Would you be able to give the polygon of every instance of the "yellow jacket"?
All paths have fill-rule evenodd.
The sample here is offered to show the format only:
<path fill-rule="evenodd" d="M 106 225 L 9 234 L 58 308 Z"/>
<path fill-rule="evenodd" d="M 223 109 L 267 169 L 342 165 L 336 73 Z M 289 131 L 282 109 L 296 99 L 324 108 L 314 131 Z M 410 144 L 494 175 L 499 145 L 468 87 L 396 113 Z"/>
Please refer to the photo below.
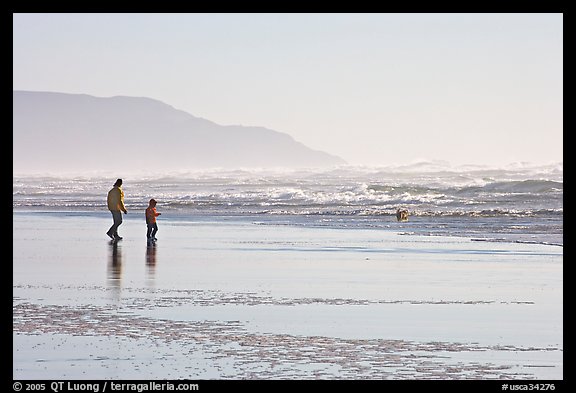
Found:
<path fill-rule="evenodd" d="M 108 193 L 107 199 L 108 209 L 111 211 L 123 211 L 126 213 L 127 211 L 124 204 L 124 193 L 120 187 L 114 186 Z"/>

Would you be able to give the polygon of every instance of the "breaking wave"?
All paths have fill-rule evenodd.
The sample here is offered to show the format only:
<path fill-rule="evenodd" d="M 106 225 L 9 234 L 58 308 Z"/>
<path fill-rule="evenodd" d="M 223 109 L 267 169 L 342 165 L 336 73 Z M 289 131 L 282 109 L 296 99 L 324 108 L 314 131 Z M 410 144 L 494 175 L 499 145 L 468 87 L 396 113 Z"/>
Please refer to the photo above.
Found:
<path fill-rule="evenodd" d="M 563 198 L 563 175 L 562 164 L 543 166 L 518 165 L 504 168 L 466 167 L 453 168 L 437 163 L 421 163 L 416 165 L 379 168 L 369 167 L 347 167 L 318 170 L 275 171 L 271 170 L 195 171 L 168 174 L 124 176 L 125 202 L 129 210 L 144 210 L 150 198 L 156 199 L 164 217 L 180 215 L 244 215 L 301 217 L 336 218 L 335 222 L 348 221 L 346 225 L 355 225 L 354 220 L 363 222 L 370 217 L 376 222 L 383 217 L 394 216 L 398 208 L 407 208 L 413 219 L 451 218 L 456 219 L 492 218 L 527 219 L 543 232 L 542 222 L 550 221 L 557 236 L 562 234 Z M 63 177 L 38 175 L 36 176 L 13 176 L 13 208 L 23 210 L 65 210 L 106 212 L 106 195 L 116 177 L 92 176 Z M 522 223 L 523 229 L 530 228 L 530 224 Z"/>

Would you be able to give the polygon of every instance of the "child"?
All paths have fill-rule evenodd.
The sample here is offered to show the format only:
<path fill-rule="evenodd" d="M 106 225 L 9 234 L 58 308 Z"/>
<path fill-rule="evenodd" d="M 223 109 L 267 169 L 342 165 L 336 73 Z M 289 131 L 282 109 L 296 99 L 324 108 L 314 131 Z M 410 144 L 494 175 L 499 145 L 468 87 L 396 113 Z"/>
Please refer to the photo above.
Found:
<path fill-rule="evenodd" d="M 148 242 L 152 241 L 154 242 L 157 240 L 155 235 L 158 229 L 156 222 L 156 217 L 162 214 L 157 212 L 156 211 L 156 205 L 157 203 L 155 199 L 150 199 L 148 208 L 146 210 L 147 236 Z"/>

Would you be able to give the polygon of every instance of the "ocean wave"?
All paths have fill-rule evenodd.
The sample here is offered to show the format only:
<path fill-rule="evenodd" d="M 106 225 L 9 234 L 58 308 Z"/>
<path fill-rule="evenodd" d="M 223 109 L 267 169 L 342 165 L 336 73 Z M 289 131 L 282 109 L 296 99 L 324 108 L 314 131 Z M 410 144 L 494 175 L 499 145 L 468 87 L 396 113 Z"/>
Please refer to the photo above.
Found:
<path fill-rule="evenodd" d="M 488 183 L 482 186 L 475 186 L 465 187 L 459 190 L 460 193 L 476 193 L 480 192 L 489 193 L 523 193 L 536 194 L 556 192 L 563 192 L 563 183 L 561 182 L 549 180 L 541 180 L 527 179 L 529 180 L 515 181 L 497 181 Z"/>
<path fill-rule="evenodd" d="M 135 178 L 125 178 L 124 187 L 127 206 L 139 209 L 146 206 L 150 198 L 157 199 L 159 208 L 176 210 L 238 212 L 269 211 L 272 215 L 284 211 L 299 214 L 307 212 L 322 214 L 394 214 L 398 207 L 410 209 L 412 215 L 527 215 L 555 214 L 562 211 L 563 203 L 562 164 L 547 166 L 518 165 L 505 168 L 473 167 L 451 167 L 442 162 L 429 162 L 397 167 L 347 167 L 319 170 L 298 170 L 283 172 L 261 170 L 211 171 L 142 176 Z M 97 177 L 13 176 L 13 207 L 85 207 L 105 210 L 106 195 L 114 179 Z"/>
<path fill-rule="evenodd" d="M 520 166 L 507 168 L 447 167 L 439 163 L 400 167 L 370 168 L 350 167 L 318 171 L 302 170 L 285 172 L 267 171 L 215 171 L 152 175 L 124 179 L 125 204 L 130 212 L 144 212 L 150 198 L 156 198 L 163 220 L 188 219 L 192 217 L 241 217 L 276 224 L 349 228 L 386 229 L 393 227 L 401 232 L 428 235 L 466 236 L 473 238 L 556 244 L 563 244 L 563 175 L 561 166 L 543 167 Z M 92 177 L 13 176 L 13 210 L 96 212 L 107 213 L 106 195 L 116 178 Z M 409 209 L 408 222 L 396 222 L 397 208 Z"/>

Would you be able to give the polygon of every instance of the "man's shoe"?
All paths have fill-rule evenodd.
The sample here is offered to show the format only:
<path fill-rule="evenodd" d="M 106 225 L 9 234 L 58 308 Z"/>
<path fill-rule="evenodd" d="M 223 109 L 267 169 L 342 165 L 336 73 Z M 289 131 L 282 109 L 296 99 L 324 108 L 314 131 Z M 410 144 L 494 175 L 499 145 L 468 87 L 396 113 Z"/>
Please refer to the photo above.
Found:
<path fill-rule="evenodd" d="M 107 232 L 106 234 L 113 240 L 115 240 L 115 237 L 111 234 Z"/>

